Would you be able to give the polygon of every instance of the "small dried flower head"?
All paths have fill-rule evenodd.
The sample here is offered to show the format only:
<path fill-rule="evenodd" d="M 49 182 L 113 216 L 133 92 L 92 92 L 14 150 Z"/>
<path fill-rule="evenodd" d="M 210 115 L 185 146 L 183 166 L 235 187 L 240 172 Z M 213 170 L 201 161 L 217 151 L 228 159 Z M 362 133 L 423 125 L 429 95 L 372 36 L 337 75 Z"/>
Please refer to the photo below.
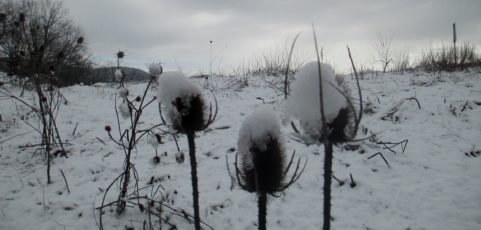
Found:
<path fill-rule="evenodd" d="M 159 76 L 163 73 L 163 69 L 161 65 L 161 63 L 156 63 L 154 62 L 152 63 L 147 66 L 150 74 L 154 76 Z"/>
<path fill-rule="evenodd" d="M 76 41 L 78 45 L 79 44 L 82 44 L 84 41 L 84 37 L 80 36 L 81 37 L 78 37 Z"/>
<path fill-rule="evenodd" d="M 116 53 L 118 59 L 120 59 L 124 58 L 125 54 L 123 51 L 118 51 L 117 54 Z"/>
<path fill-rule="evenodd" d="M 110 125 L 106 125 L 105 128 L 105 129 L 107 132 L 111 132 L 111 130 L 112 130 Z"/>
<path fill-rule="evenodd" d="M 129 90 L 126 88 L 120 88 L 118 92 L 119 96 L 124 99 L 126 99 L 129 94 Z"/>
<path fill-rule="evenodd" d="M 47 97 L 43 96 L 42 96 L 41 100 L 43 101 L 41 102 L 46 102 L 47 101 Z"/>
<path fill-rule="evenodd" d="M 114 73 L 115 79 L 117 81 L 121 81 L 123 77 L 123 73 L 121 69 L 117 68 L 119 69 L 116 69 Z"/>
<path fill-rule="evenodd" d="M 181 151 L 180 151 L 176 153 L 175 158 L 177 163 L 183 163 L 185 159 L 184 153 Z"/>
<path fill-rule="evenodd" d="M 152 147 L 156 149 L 162 142 L 161 143 L 161 138 L 160 134 L 156 133 L 149 133 L 147 137 L 147 141 Z"/>
<path fill-rule="evenodd" d="M 141 97 L 139 96 L 138 95 L 135 99 L 136 102 L 140 102 L 141 101 Z"/>

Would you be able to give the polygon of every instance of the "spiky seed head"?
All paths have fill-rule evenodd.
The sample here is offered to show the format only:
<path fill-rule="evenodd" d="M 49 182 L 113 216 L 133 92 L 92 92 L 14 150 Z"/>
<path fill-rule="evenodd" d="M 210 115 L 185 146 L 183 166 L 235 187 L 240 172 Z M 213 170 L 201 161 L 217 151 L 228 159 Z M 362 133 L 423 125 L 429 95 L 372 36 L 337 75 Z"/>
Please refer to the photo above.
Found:
<path fill-rule="evenodd" d="M 265 148 L 260 147 L 255 145 L 250 148 L 250 154 L 252 154 L 253 167 L 252 168 L 248 166 L 247 162 L 243 162 L 241 166 L 241 171 L 243 183 L 245 184 L 248 192 L 253 192 L 271 194 L 282 191 L 283 181 L 284 156 L 283 147 L 279 140 L 271 137 L 269 137 L 267 143 L 265 143 Z"/>
<path fill-rule="evenodd" d="M 120 59 L 124 58 L 125 54 L 123 51 L 118 51 L 117 54 L 116 53 L 118 59 Z"/>
<path fill-rule="evenodd" d="M 197 94 L 193 94 L 195 95 L 191 95 L 184 100 L 180 97 L 178 97 L 171 103 L 176 109 L 179 115 L 173 122 L 174 129 L 182 133 L 189 133 L 203 130 L 205 127 L 205 112 L 204 102 L 201 96 Z"/>
<path fill-rule="evenodd" d="M 81 37 L 78 37 L 76 41 L 78 45 L 79 43 L 79 45 L 82 44 L 84 41 L 84 37 L 80 36 Z"/>
<path fill-rule="evenodd" d="M 156 139 L 159 144 L 162 144 L 162 138 L 160 134 L 159 133 L 155 133 L 155 135 Z"/>
<path fill-rule="evenodd" d="M 111 132 L 112 129 L 110 125 L 106 125 L 105 128 L 105 129 L 107 132 Z"/>
<path fill-rule="evenodd" d="M 352 131 L 354 123 L 354 116 L 351 109 L 345 108 L 341 108 L 338 114 L 333 121 L 327 124 L 328 132 L 329 132 L 328 137 L 328 138 L 332 143 L 337 144 L 345 142 L 351 139 L 352 137 Z"/>

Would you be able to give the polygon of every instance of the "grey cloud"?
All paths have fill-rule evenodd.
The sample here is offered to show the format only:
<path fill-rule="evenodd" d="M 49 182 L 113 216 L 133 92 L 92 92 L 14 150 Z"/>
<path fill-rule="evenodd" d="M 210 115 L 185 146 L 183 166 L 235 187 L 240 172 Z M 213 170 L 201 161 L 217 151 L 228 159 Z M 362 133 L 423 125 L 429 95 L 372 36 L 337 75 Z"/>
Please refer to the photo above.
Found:
<path fill-rule="evenodd" d="M 449 41 L 451 34 L 451 23 L 457 21 L 459 38 L 469 40 L 480 45 L 481 39 L 481 15 L 477 12 L 481 7 L 481 0 L 430 0 L 426 1 L 370 0 L 321 1 L 317 0 L 296 1 L 250 0 L 199 1 L 191 0 L 164 1 L 158 0 L 120 1 L 116 0 L 65 0 L 65 6 L 69 8 L 72 16 L 86 32 L 94 54 L 98 52 L 105 53 L 119 49 L 133 50 L 138 59 L 148 59 L 158 55 L 170 60 L 174 57 L 194 70 L 206 68 L 205 57 L 209 55 L 209 40 L 215 40 L 214 47 L 217 51 L 221 50 L 225 65 L 234 65 L 257 51 L 272 46 L 268 43 L 282 43 L 297 33 L 304 30 L 305 42 L 299 42 L 299 49 L 304 49 L 308 46 L 311 23 L 314 23 L 321 43 L 336 56 L 341 45 L 350 44 L 359 44 L 364 53 L 363 57 L 370 57 L 369 51 L 378 33 L 393 35 L 393 43 L 416 46 L 423 45 L 431 41 Z"/>

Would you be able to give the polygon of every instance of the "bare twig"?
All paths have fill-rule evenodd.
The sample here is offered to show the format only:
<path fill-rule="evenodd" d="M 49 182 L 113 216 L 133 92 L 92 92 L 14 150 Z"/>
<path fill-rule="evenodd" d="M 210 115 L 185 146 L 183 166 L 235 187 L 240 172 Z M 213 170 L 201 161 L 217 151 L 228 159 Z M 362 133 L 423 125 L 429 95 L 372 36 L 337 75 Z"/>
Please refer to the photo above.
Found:
<path fill-rule="evenodd" d="M 66 185 L 66 187 L 69 194 L 70 192 L 70 191 L 68 183 L 66 178 L 62 169 L 60 169 L 60 171 Z"/>
<path fill-rule="evenodd" d="M 374 154 L 367 158 L 369 159 L 373 158 L 373 157 L 378 155 L 381 156 L 381 157 L 389 168 L 391 168 L 388 162 L 385 158 L 381 152 L 378 152 Z"/>

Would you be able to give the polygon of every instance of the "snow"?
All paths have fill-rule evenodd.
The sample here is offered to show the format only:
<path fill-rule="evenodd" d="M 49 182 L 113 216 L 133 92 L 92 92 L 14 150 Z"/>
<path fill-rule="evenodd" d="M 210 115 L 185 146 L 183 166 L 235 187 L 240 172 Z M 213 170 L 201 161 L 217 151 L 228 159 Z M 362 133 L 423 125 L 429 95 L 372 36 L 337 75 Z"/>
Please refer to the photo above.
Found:
<path fill-rule="evenodd" d="M 114 78 L 115 76 L 116 81 L 120 81 L 122 79 L 123 75 L 123 73 L 121 69 L 116 69 L 114 73 Z"/>
<path fill-rule="evenodd" d="M 469 156 L 464 153 L 481 150 L 481 74 L 478 70 L 465 72 L 433 74 L 418 72 L 402 74 L 365 75 L 360 82 L 365 102 L 371 102 L 376 108 L 373 113 L 364 114 L 361 126 L 360 138 L 375 133 L 378 141 L 391 142 L 409 141 L 404 153 L 399 145 L 392 148 L 394 152 L 368 140 L 360 141 L 358 150 L 350 151 L 341 146 L 334 147 L 333 174 L 345 184 L 333 181 L 332 198 L 333 230 L 376 229 L 450 229 L 481 230 L 481 156 Z M 123 169 L 124 151 L 110 140 L 103 126 L 111 125 L 113 135 L 118 131 L 114 103 L 118 84 L 104 84 L 104 87 L 84 86 L 77 85 L 60 89 L 70 103 L 61 106 L 57 119 L 57 125 L 69 152 L 67 157 L 53 158 L 52 184 L 46 185 L 46 166 L 43 154 L 35 151 L 35 147 L 18 148 L 27 144 L 40 144 L 39 134 L 28 125 L 37 126 L 35 116 L 24 106 L 0 95 L 0 195 L 0 229 L 97 229 L 98 213 L 94 208 L 100 206 L 105 190 Z M 282 93 L 273 89 L 272 84 L 282 85 L 282 79 L 272 77 L 248 76 L 249 86 L 239 87 L 235 84 L 241 77 L 211 77 L 216 86 L 214 90 L 219 106 L 218 118 L 207 130 L 196 133 L 201 219 L 216 229 L 256 229 L 257 213 L 256 197 L 235 186 L 231 189 L 232 180 L 227 171 L 225 158 L 228 157 L 231 172 L 237 149 L 239 132 L 246 117 L 258 108 L 269 104 L 277 117 L 283 117 L 284 101 Z M 323 146 L 314 145 L 307 146 L 296 139 L 290 125 L 279 127 L 284 136 L 287 156 L 295 150 L 296 157 L 309 158 L 306 168 L 301 178 L 278 198 L 269 200 L 267 215 L 268 229 L 320 229 L 322 225 Z M 131 156 L 138 173 L 140 187 L 146 186 L 152 177 L 156 178 L 155 186 L 162 185 L 161 191 L 169 200 L 170 206 L 192 213 L 192 198 L 189 162 L 177 163 L 176 159 L 189 150 L 184 134 L 177 136 L 179 152 L 172 136 L 165 136 L 158 149 L 160 164 L 154 164 L 155 151 L 144 137 Z M 129 225 L 142 230 L 142 221 L 149 218 L 136 207 L 128 207 L 124 215 L 118 216 L 107 208 L 103 216 L 105 229 L 123 229 Z M 157 106 L 152 105 L 143 110 L 139 130 L 160 123 Z M 169 218 L 180 229 L 193 229 L 193 224 L 178 216 L 173 215 Z M 382 119 L 399 101 L 413 97 L 418 98 L 421 110 L 415 101 L 405 100 L 390 119 Z M 132 96 L 141 95 L 147 83 L 127 84 Z M 18 96 L 22 89 L 10 83 L 4 74 L 0 74 L 0 81 Z M 118 196 L 119 185 L 114 184 L 105 201 L 114 201 Z M 380 156 L 367 158 L 380 151 L 392 167 L 388 168 Z M 354 90 L 355 83 L 350 76 L 345 76 L 347 86 Z M 60 169 L 64 172 L 70 189 L 68 194 Z M 350 188 L 350 173 L 356 182 L 356 187 Z M 121 126 L 128 127 L 130 120 L 120 120 Z M 23 99 L 30 102 L 30 95 L 27 90 Z M 147 98 L 153 97 L 157 93 L 149 92 Z M 151 194 L 149 187 L 142 194 Z M 195 86 L 204 80 L 196 79 Z"/>
<path fill-rule="evenodd" d="M 250 147 L 255 146 L 261 151 L 265 151 L 267 147 L 266 144 L 270 138 L 274 139 L 279 140 L 281 136 L 281 129 L 278 117 L 270 106 L 263 106 L 258 108 L 250 115 L 243 122 L 241 128 L 239 132 L 238 145 L 238 150 L 246 167 L 251 168 L 253 167 L 252 155 L 250 152 Z"/>
<path fill-rule="evenodd" d="M 319 83 L 318 62 L 309 62 L 299 69 L 299 70 L 295 75 L 295 80 L 291 85 L 292 92 L 286 103 L 285 110 L 287 116 L 299 120 L 304 131 L 312 136 L 320 136 L 322 124 L 321 117 Z M 323 82 L 323 100 L 326 122 L 329 123 L 337 116 L 340 109 L 348 106 L 345 97 L 341 92 L 344 92 L 343 88 L 337 82 L 333 68 L 329 64 L 321 63 L 321 70 Z"/>
<path fill-rule="evenodd" d="M 131 110 L 127 102 L 126 101 L 122 101 L 124 102 L 119 103 L 118 107 L 119 111 L 120 114 L 123 119 L 127 119 L 130 118 L 131 114 Z"/>
<path fill-rule="evenodd" d="M 118 92 L 119 97 L 125 100 L 129 94 L 129 92 L 127 88 L 123 88 L 123 87 L 119 89 Z"/>
<path fill-rule="evenodd" d="M 160 63 L 156 63 L 154 62 L 150 64 L 147 67 L 149 71 L 150 74 L 154 76 L 158 76 L 162 74 L 163 70 L 163 69 Z"/>

